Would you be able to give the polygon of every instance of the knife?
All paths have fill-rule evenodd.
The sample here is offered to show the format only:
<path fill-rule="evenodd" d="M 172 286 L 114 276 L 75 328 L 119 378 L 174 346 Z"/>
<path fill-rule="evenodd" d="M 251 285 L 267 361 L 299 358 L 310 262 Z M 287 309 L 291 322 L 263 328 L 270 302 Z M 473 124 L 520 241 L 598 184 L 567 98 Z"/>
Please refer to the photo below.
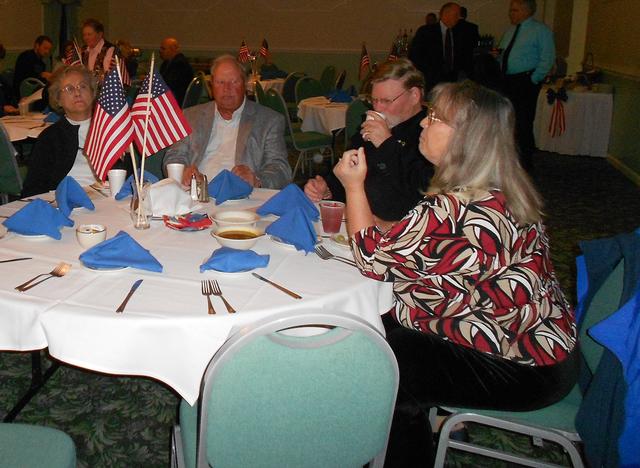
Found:
<path fill-rule="evenodd" d="M 143 281 L 142 279 L 138 279 L 140 280 L 135 281 L 127 295 L 124 299 L 120 306 L 116 309 L 116 313 L 122 313 L 127 304 L 129 300 L 140 285 Z"/>
<path fill-rule="evenodd" d="M 257 278 L 271 285 L 285 293 L 296 299 L 301 299 L 303 298 L 299 295 L 287 289 L 282 286 L 267 279 L 252 271 L 252 275 Z"/>
<path fill-rule="evenodd" d="M 18 261 L 29 260 L 33 258 L 29 257 L 26 257 L 24 258 L 17 258 L 13 259 L 5 260 L 0 261 L 0 263 L 6 263 Z"/>

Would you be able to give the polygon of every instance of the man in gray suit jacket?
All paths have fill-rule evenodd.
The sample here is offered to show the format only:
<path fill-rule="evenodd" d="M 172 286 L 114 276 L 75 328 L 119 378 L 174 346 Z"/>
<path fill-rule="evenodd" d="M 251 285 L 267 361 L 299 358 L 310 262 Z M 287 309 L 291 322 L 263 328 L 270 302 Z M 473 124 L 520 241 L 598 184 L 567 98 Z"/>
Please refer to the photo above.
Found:
<path fill-rule="evenodd" d="M 278 113 L 245 98 L 246 83 L 244 70 L 233 56 L 225 55 L 215 60 L 211 70 L 214 101 L 185 109 L 184 114 L 193 130 L 191 135 L 170 147 L 164 156 L 163 165 L 174 163 L 184 163 L 183 184 L 188 185 L 193 174 L 199 177 L 204 173 L 210 180 L 224 169 L 228 169 L 255 187 L 281 188 L 291 182 L 291 168 L 289 164 L 284 135 L 285 124 L 284 117 Z"/>

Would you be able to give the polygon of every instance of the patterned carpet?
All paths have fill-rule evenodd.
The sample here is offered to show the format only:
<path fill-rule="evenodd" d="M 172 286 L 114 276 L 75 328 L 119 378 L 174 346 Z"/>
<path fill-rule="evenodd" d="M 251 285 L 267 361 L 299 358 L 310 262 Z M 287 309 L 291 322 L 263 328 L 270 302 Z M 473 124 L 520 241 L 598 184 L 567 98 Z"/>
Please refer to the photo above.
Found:
<path fill-rule="evenodd" d="M 76 442 L 80 467 L 167 467 L 169 462 L 169 433 L 176 416 L 178 397 L 170 388 L 150 379 L 107 376 L 62 365 L 44 388 L 20 414 L 16 421 L 52 426 L 66 431 Z M 575 304 L 575 275 L 574 258 L 579 252 L 578 241 L 630 231 L 640 225 L 640 200 L 638 188 L 602 159 L 561 156 L 549 153 L 537 154 L 536 181 L 546 201 L 547 223 L 551 238 L 553 258 L 558 276 L 570 300 Z M 4 416 L 28 386 L 30 375 L 30 358 L 28 354 L 3 352 L 0 356 L 0 416 Z M 532 448 L 529 441 L 506 434 L 470 427 L 470 437 L 492 440 L 499 446 L 527 452 L 534 450 L 545 452 L 550 460 L 562 464 L 562 454 L 550 448 Z M 451 457 L 450 466 L 508 466 L 462 455 Z"/>

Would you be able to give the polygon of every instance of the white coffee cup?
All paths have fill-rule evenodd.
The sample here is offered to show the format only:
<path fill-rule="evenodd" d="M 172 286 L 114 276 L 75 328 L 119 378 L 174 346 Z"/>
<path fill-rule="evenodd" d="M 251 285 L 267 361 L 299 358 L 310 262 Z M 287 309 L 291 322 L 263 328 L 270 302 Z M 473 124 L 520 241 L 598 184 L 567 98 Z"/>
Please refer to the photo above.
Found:
<path fill-rule="evenodd" d="M 374 116 L 371 114 L 376 114 L 383 119 L 386 120 L 386 116 L 381 112 L 375 111 L 376 110 L 371 110 L 367 112 L 367 115 L 366 120 L 374 120 Z"/>
<path fill-rule="evenodd" d="M 108 172 L 109 187 L 110 189 L 112 198 L 115 198 L 116 194 L 120 191 L 125 181 L 126 177 L 126 170 L 122 169 L 113 169 Z"/>
<path fill-rule="evenodd" d="M 182 183 L 182 179 L 185 166 L 180 163 L 169 163 L 166 167 L 168 177 L 174 180 L 180 184 Z"/>

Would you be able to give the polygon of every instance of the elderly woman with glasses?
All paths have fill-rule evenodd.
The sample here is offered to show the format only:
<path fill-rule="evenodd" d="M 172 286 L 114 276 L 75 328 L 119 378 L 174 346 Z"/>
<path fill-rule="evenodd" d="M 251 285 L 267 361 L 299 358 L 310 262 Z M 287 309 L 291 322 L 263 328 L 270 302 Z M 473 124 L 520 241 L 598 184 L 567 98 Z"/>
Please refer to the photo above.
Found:
<path fill-rule="evenodd" d="M 49 89 L 49 101 L 51 108 L 64 115 L 57 122 L 43 131 L 40 135 L 28 160 L 29 169 L 23 188 L 22 197 L 54 190 L 59 182 L 67 175 L 73 176 L 81 185 L 87 185 L 97 181 L 89 161 L 83 152 L 84 143 L 89 129 L 96 92 L 96 84 L 93 76 L 82 66 L 61 67 L 53 74 Z"/>
<path fill-rule="evenodd" d="M 432 439 L 425 411 L 432 406 L 447 405 L 520 411 L 537 409 L 558 401 L 571 390 L 577 377 L 578 361 L 574 315 L 557 282 L 549 255 L 549 240 L 542 224 L 540 196 L 519 163 L 514 138 L 514 114 L 512 104 L 503 96 L 470 82 L 437 85 L 431 94 L 433 106 L 421 124 L 420 152 L 437 167 L 426 196 L 398 223 L 385 233 L 376 228 L 363 186 L 368 167 L 363 149 L 347 151 L 334 170 L 346 190 L 348 229 L 356 263 L 363 274 L 377 280 L 392 282 L 397 303 L 386 319 L 387 337 L 399 361 L 400 389 L 388 454 L 391 466 L 424 466 L 432 456 Z"/>

